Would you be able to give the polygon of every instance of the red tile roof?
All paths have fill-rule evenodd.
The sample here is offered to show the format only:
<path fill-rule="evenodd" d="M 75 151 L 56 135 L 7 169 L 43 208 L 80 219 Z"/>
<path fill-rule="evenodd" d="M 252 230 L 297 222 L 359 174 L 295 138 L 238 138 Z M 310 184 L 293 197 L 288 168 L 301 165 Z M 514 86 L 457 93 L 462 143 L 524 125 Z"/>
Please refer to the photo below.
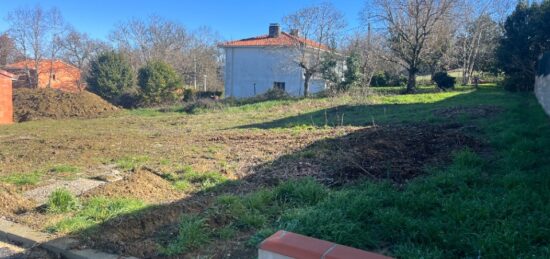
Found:
<path fill-rule="evenodd" d="M 262 46 L 292 46 L 298 44 L 304 44 L 311 47 L 318 48 L 325 50 L 329 49 L 327 46 L 311 40 L 296 36 L 284 32 L 280 32 L 282 33 L 277 37 L 269 37 L 269 35 L 264 35 L 245 39 L 227 42 L 220 44 L 220 47 L 239 47 Z"/>
<path fill-rule="evenodd" d="M 0 76 L 4 76 L 10 78 L 14 78 L 15 76 L 15 75 L 6 71 L 2 70 L 0 70 Z"/>

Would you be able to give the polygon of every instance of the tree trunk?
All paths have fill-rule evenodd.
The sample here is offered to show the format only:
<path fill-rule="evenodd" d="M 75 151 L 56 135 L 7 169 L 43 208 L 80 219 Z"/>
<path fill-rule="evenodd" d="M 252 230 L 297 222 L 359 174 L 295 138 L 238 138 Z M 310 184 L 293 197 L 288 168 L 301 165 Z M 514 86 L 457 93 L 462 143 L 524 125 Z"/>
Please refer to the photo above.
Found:
<path fill-rule="evenodd" d="M 305 77 L 304 82 L 304 96 L 306 99 L 309 95 L 309 82 L 311 78 L 312 75 L 308 73 L 305 73 L 304 76 Z"/>
<path fill-rule="evenodd" d="M 416 90 L 416 69 L 409 69 L 408 72 L 408 79 L 407 84 L 406 93 L 414 93 Z"/>

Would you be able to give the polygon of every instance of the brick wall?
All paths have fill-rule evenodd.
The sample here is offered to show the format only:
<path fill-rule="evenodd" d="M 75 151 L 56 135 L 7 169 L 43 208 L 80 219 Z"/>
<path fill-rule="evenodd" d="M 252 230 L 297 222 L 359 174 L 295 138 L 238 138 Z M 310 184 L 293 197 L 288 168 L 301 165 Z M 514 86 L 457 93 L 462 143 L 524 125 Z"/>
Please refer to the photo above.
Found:
<path fill-rule="evenodd" d="M 9 124 L 13 123 L 13 116 L 12 83 L 12 75 L 4 71 L 0 70 L 0 124 Z"/>

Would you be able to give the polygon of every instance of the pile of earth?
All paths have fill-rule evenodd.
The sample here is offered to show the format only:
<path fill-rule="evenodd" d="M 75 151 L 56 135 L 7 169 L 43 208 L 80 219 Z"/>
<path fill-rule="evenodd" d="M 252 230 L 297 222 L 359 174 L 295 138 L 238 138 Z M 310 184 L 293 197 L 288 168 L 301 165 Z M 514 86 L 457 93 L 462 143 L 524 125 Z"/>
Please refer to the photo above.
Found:
<path fill-rule="evenodd" d="M 353 132 L 345 136 L 316 142 L 297 153 L 281 157 L 273 162 L 253 169 L 257 174 L 249 176 L 253 182 L 275 184 L 281 181 L 303 177 L 312 177 L 330 186 L 344 184 L 365 177 L 373 179 L 388 179 L 398 184 L 402 184 L 424 173 L 427 166 L 437 166 L 450 162 L 453 152 L 463 149 L 480 150 L 484 144 L 465 133 L 465 127 L 459 124 L 435 125 L 420 125 L 395 125 L 367 127 Z"/>
<path fill-rule="evenodd" d="M 15 214 L 23 213 L 33 209 L 35 206 L 35 204 L 18 193 L 16 189 L 12 186 L 7 184 L 0 183 L 0 215 L 5 216 L 11 216 Z"/>
<path fill-rule="evenodd" d="M 20 88 L 14 90 L 13 94 L 14 116 L 15 121 L 19 122 L 35 120 L 48 119 L 82 118 L 87 119 L 107 116 L 115 113 L 118 109 L 98 96 L 87 91 L 83 91 L 76 93 L 71 93 L 53 89 L 38 89 Z"/>
<path fill-rule="evenodd" d="M 108 183 L 89 190 L 80 196 L 86 198 L 97 196 L 113 197 L 134 198 L 142 200 L 151 203 L 164 203 L 173 201 L 184 197 L 183 192 L 178 191 L 166 180 L 161 177 L 151 170 L 145 168 L 141 168 L 120 180 Z"/>

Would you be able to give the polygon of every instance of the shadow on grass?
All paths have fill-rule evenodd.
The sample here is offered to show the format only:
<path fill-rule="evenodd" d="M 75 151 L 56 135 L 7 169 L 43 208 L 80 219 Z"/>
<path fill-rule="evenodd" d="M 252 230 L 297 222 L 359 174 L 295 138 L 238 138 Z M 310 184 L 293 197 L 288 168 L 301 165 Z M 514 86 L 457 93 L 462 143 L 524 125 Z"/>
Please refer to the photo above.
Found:
<path fill-rule="evenodd" d="M 344 136 L 320 140 L 294 153 L 282 156 L 272 161 L 251 168 L 245 178 L 232 181 L 192 194 L 186 198 L 167 204 L 155 205 L 133 213 L 117 216 L 95 226 L 86 228 L 71 234 L 79 237 L 84 244 L 106 252 L 147 258 L 159 256 L 159 244 L 165 245 L 176 238 L 181 216 L 187 214 L 204 214 L 215 213 L 216 208 L 211 206 L 218 197 L 225 194 L 246 194 L 262 188 L 275 186 L 286 180 L 305 177 L 311 177 L 329 186 L 339 186 L 367 179 L 379 180 L 388 179 L 398 185 L 403 185 L 410 179 L 421 175 L 426 165 L 443 164 L 448 161 L 450 155 L 453 151 L 467 147 L 474 149 L 479 148 L 479 143 L 469 136 L 469 130 L 459 123 L 448 124 L 453 117 L 438 118 L 437 110 L 450 107 L 476 107 L 480 104 L 493 105 L 498 104 L 499 98 L 495 91 L 486 89 L 473 94 L 461 94 L 436 103 L 418 104 L 341 106 L 293 117 L 242 127 L 267 129 L 300 125 L 323 125 L 338 126 L 339 116 L 345 117 L 343 125 L 363 126 L 372 124 L 372 117 L 377 119 L 376 123 L 412 123 L 398 126 L 390 125 L 354 129 Z M 245 244 L 252 234 L 262 229 L 262 226 L 239 229 L 232 238 L 220 240 L 218 233 L 228 225 L 227 221 L 214 217 L 205 219 L 213 240 L 207 254 L 214 257 L 255 258 L 256 249 Z M 327 122 L 327 117 L 332 119 L 333 125 Z M 462 116 L 471 116 L 466 111 Z"/>

